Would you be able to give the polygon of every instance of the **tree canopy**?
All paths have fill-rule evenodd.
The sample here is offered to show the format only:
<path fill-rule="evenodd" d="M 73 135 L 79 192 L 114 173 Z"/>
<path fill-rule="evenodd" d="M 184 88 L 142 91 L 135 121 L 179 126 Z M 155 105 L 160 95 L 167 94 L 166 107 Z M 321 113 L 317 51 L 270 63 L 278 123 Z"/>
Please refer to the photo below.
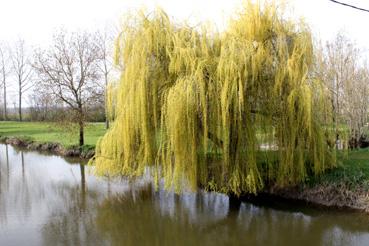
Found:
<path fill-rule="evenodd" d="M 332 137 L 331 110 L 324 96 L 326 91 L 320 82 L 310 76 L 314 58 L 311 32 L 305 23 L 286 18 L 280 7 L 270 3 L 262 3 L 245 2 L 243 9 L 230 21 L 227 29 L 221 33 L 213 30 L 207 25 L 194 27 L 174 22 L 160 9 L 147 15 L 143 13 L 129 17 L 116 43 L 116 62 L 122 68 L 120 79 L 114 91 L 114 107 L 114 123 L 97 145 L 95 160 L 97 175 L 121 175 L 133 177 L 140 176 L 149 171 L 158 182 L 162 177 L 167 189 L 173 188 L 178 192 L 187 187 L 193 188 L 201 187 L 226 193 L 255 193 L 267 186 L 275 185 L 282 186 L 292 185 L 303 180 L 309 175 L 316 175 L 335 165 L 333 149 L 328 143 Z"/>

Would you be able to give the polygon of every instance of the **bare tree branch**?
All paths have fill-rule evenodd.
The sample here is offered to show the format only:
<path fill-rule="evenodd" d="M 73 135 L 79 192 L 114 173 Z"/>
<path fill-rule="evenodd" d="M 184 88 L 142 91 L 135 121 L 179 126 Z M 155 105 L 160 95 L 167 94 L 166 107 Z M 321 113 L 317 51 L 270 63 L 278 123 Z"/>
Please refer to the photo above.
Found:
<path fill-rule="evenodd" d="M 36 51 L 35 56 L 35 61 L 33 65 L 41 82 L 41 86 L 50 91 L 59 100 L 65 103 L 68 107 L 74 111 L 75 118 L 73 120 L 80 125 L 80 145 L 84 145 L 83 129 L 86 111 L 90 104 L 96 100 L 96 95 L 102 96 L 102 91 L 100 87 L 96 86 L 100 81 L 97 64 L 99 60 L 99 50 L 94 39 L 94 35 L 87 33 L 74 33 L 70 34 L 62 31 L 55 35 L 53 44 L 48 50 L 40 51 Z"/>

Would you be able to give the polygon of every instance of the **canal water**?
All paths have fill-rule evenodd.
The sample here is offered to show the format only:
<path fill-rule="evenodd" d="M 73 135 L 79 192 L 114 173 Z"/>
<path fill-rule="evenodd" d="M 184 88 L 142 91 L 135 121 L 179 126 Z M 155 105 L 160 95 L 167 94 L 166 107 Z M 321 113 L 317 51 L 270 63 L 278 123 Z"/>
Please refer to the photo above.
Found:
<path fill-rule="evenodd" d="M 63 245 L 188 245 L 284 245 L 369 245 L 369 215 L 355 212 L 312 208 L 308 206 L 277 201 L 265 203 L 252 203 L 244 202 L 230 207 L 228 197 L 222 194 L 201 192 L 178 195 L 160 190 L 156 191 L 148 181 L 143 180 L 132 182 L 123 179 L 115 180 L 101 179 L 94 177 L 89 169 L 77 161 L 67 160 L 60 157 L 18 150 L 8 145 L 0 144 L 0 246 Z"/>

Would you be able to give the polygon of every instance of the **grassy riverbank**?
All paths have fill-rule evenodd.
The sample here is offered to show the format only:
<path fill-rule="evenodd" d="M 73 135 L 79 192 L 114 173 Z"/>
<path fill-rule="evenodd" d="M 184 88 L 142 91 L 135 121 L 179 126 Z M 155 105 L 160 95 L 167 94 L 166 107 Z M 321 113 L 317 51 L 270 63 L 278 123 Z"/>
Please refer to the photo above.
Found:
<path fill-rule="evenodd" d="M 12 122 L 0 122 L 0 141 L 17 146 L 23 147 L 31 150 L 44 151 L 55 154 L 70 157 L 77 157 L 87 159 L 91 158 L 94 154 L 96 142 L 106 132 L 104 123 L 87 123 L 85 130 L 85 145 L 80 147 L 78 144 L 78 136 L 76 131 L 64 129 L 54 123 L 34 122 Z"/>
<path fill-rule="evenodd" d="M 343 184 L 352 190 L 360 189 L 364 189 L 369 190 L 369 150 L 367 147 L 366 149 L 354 150 L 344 154 L 338 154 L 338 167 L 332 170 L 327 172 L 323 175 L 319 177 L 310 179 L 307 184 L 313 185 L 324 183 Z"/>
<path fill-rule="evenodd" d="M 65 131 L 54 123 L 34 122 L 26 122 L 4 121 L 0 121 L 0 137 L 26 137 L 31 139 L 37 142 L 44 143 L 58 143 L 66 147 L 72 146 L 78 144 L 78 136 L 76 133 L 72 133 Z M 85 130 L 85 145 L 95 146 L 96 143 L 99 137 L 103 136 L 105 132 L 105 127 L 104 123 L 88 123 Z"/>
<path fill-rule="evenodd" d="M 297 199 L 320 205 L 339 207 L 356 209 L 369 212 L 369 148 L 366 149 L 354 150 L 347 153 L 338 153 L 337 160 L 338 164 L 337 168 L 332 169 L 317 177 L 313 177 L 309 179 L 304 183 L 292 188 L 277 190 L 272 193 L 274 193 L 285 198 Z"/>

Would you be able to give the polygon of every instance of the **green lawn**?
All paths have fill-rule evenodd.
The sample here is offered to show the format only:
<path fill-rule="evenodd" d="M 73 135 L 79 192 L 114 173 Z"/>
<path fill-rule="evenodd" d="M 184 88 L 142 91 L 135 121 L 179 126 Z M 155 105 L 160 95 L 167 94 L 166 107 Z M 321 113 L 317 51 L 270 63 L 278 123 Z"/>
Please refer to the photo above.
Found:
<path fill-rule="evenodd" d="M 312 177 L 308 183 L 312 185 L 321 184 L 332 184 L 343 185 L 347 188 L 351 190 L 362 189 L 369 190 L 369 148 L 350 151 L 343 153 L 338 153 L 337 158 L 337 168 L 328 171 L 323 174 L 319 177 Z"/>
<path fill-rule="evenodd" d="M 40 142 L 56 142 L 61 144 L 65 146 L 78 145 L 78 138 L 77 131 L 74 133 L 69 133 L 72 131 L 64 131 L 54 123 L 34 122 L 26 122 L 4 121 L 0 121 L 0 136 L 23 136 L 30 137 L 34 140 Z M 85 134 L 85 145 L 90 145 L 94 146 L 99 138 L 104 135 L 105 131 L 105 127 L 104 123 L 88 123 L 86 127 Z"/>

